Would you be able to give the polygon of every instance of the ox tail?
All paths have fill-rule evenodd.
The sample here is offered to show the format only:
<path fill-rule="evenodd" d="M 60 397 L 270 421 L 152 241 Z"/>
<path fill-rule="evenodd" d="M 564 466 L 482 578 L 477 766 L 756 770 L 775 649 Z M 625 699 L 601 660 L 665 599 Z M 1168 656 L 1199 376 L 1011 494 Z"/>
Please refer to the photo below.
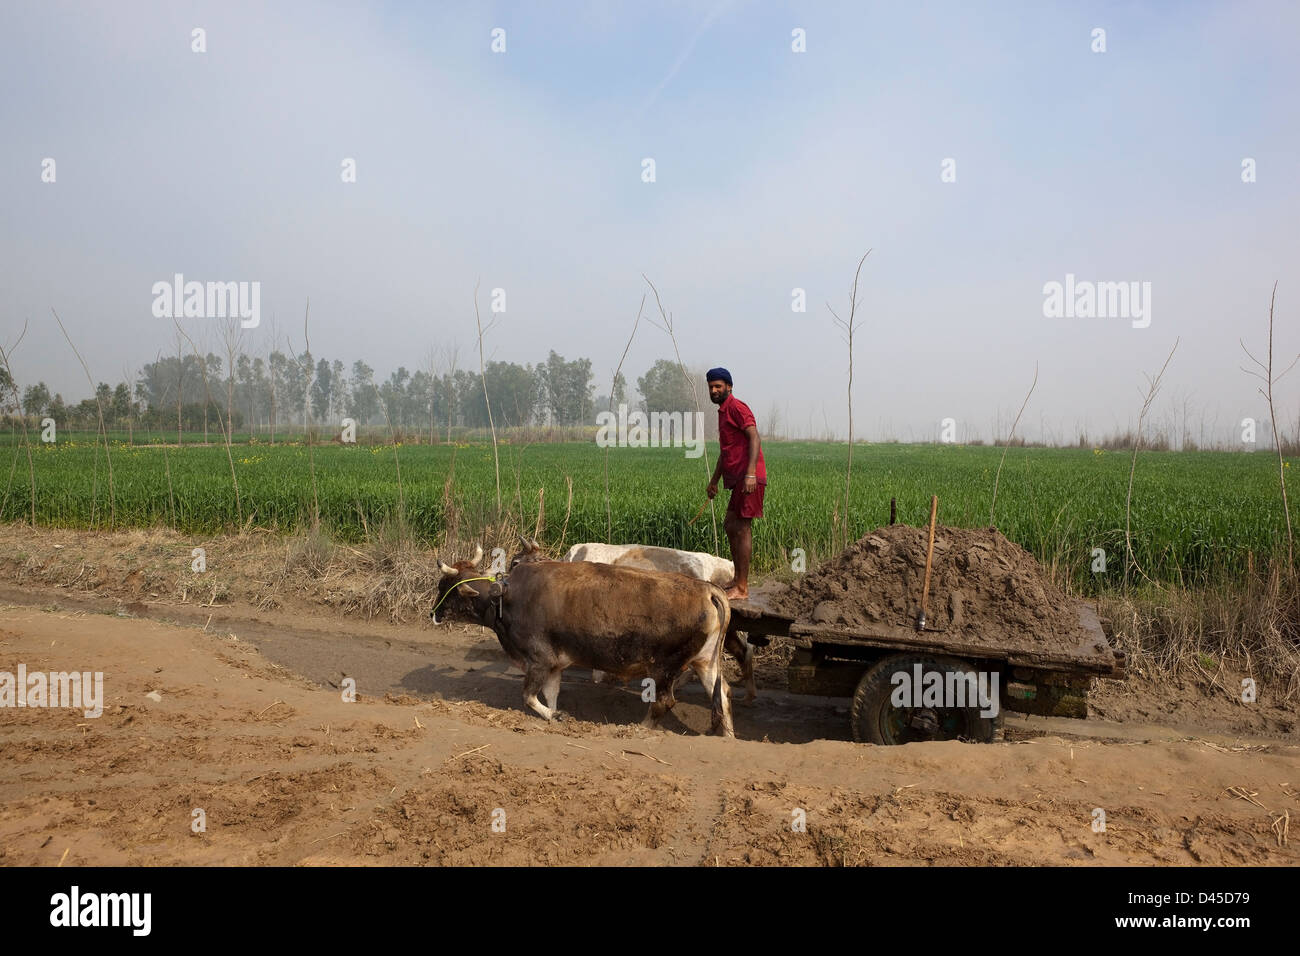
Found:
<path fill-rule="evenodd" d="M 710 585 L 710 599 L 717 609 L 720 622 L 720 628 L 714 652 L 715 683 L 712 689 L 712 707 L 714 714 L 722 714 L 722 689 L 724 680 L 722 654 L 730 624 L 731 609 L 724 591 L 716 585 Z"/>

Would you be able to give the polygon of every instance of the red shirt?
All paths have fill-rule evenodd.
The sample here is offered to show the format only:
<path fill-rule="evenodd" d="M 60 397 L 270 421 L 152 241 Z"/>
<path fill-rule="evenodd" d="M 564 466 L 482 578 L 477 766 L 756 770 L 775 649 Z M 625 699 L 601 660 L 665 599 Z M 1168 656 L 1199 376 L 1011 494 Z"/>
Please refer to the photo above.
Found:
<path fill-rule="evenodd" d="M 743 482 L 748 473 L 749 453 L 749 438 L 744 429 L 756 425 L 754 415 L 748 406 L 731 394 L 718 408 L 720 452 L 724 488 L 730 489 Z M 765 463 L 760 445 L 755 473 L 757 483 L 766 484 Z"/>

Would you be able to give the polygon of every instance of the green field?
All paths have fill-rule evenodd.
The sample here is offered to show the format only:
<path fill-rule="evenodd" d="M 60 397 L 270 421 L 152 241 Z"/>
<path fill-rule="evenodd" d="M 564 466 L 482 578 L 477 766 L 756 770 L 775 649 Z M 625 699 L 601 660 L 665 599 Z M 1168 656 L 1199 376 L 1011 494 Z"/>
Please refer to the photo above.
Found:
<path fill-rule="evenodd" d="M 1257 558 L 1285 547 L 1285 528 L 1277 487 L 1276 459 L 1266 453 L 1152 452 L 1139 455 L 1133 498 L 1133 536 L 1137 559 L 1154 579 L 1193 585 L 1240 572 L 1252 550 Z M 1087 591 L 1117 582 L 1122 574 L 1124 505 L 1129 469 L 1128 453 L 1073 449 L 1013 448 L 1008 452 L 999 490 L 996 526 Z M 885 444 L 855 446 L 849 533 L 854 538 L 888 521 L 889 499 L 897 497 L 900 522 L 925 524 L 930 494 L 938 494 L 942 524 L 985 526 L 1001 448 Z M 187 533 L 210 534 L 240 525 L 224 447 L 145 448 L 116 444 L 113 453 L 116 527 L 167 525 Z M 764 518 L 755 523 L 755 568 L 764 573 L 783 563 L 793 548 L 804 548 L 811 565 L 831 552 L 833 518 L 842 504 L 847 447 L 841 444 L 768 442 L 764 449 L 770 476 Z M 606 453 L 592 443 L 501 445 L 502 497 L 517 526 L 533 528 L 540 489 L 545 488 L 545 545 L 607 540 L 603 470 Z M 707 511 L 692 528 L 686 525 L 704 499 L 705 465 L 672 449 L 612 449 L 609 454 L 613 540 L 714 551 L 714 531 Z M 495 519 L 495 485 L 490 445 L 399 446 L 406 526 L 434 546 L 440 543 L 448 516 L 443 494 L 454 458 L 453 497 L 460 538 L 475 535 Z M 393 447 L 323 445 L 314 448 L 322 524 L 339 539 L 357 541 L 398 516 L 399 500 Z M 33 447 L 37 522 L 60 527 L 108 527 L 110 509 L 103 446 L 76 441 Z M 287 532 L 309 522 L 312 497 L 306 445 L 260 444 L 233 447 L 244 521 Z M 27 460 L 21 447 L 4 449 L 0 519 L 24 519 L 30 510 Z M 1109 568 L 1103 576 L 1092 573 L 1092 548 L 1106 550 Z M 562 540 L 569 477 L 572 481 L 572 510 Z M 718 496 L 719 536 L 725 498 Z M 169 504 L 167 468 L 174 488 Z"/>

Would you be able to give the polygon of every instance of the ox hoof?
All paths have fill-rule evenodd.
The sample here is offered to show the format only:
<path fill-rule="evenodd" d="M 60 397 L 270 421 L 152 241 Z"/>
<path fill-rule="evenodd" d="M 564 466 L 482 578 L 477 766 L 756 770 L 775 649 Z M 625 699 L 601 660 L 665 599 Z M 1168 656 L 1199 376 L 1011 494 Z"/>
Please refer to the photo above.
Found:
<path fill-rule="evenodd" d="M 572 719 L 570 715 L 563 711 L 556 709 L 558 710 L 553 711 L 551 719 L 554 722 L 564 722 Z"/>
<path fill-rule="evenodd" d="M 734 726 L 728 721 L 718 718 L 711 723 L 710 734 L 727 738 L 735 738 Z"/>

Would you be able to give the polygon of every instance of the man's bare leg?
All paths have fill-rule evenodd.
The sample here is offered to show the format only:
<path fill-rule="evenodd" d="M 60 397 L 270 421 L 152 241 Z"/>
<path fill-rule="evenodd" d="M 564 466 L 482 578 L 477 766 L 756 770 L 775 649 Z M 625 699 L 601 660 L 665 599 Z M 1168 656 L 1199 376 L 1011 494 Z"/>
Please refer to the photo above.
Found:
<path fill-rule="evenodd" d="M 727 593 L 736 587 L 735 560 L 738 546 L 737 535 L 737 530 L 734 524 L 732 511 L 727 511 L 724 516 L 724 531 L 729 543 L 729 549 L 733 562 L 733 577 L 721 586 Z"/>
<path fill-rule="evenodd" d="M 729 512 L 725 524 L 735 569 L 735 576 L 731 585 L 725 592 L 729 600 L 743 599 L 748 597 L 748 576 L 750 564 L 752 544 L 752 519 L 741 517 Z"/>

